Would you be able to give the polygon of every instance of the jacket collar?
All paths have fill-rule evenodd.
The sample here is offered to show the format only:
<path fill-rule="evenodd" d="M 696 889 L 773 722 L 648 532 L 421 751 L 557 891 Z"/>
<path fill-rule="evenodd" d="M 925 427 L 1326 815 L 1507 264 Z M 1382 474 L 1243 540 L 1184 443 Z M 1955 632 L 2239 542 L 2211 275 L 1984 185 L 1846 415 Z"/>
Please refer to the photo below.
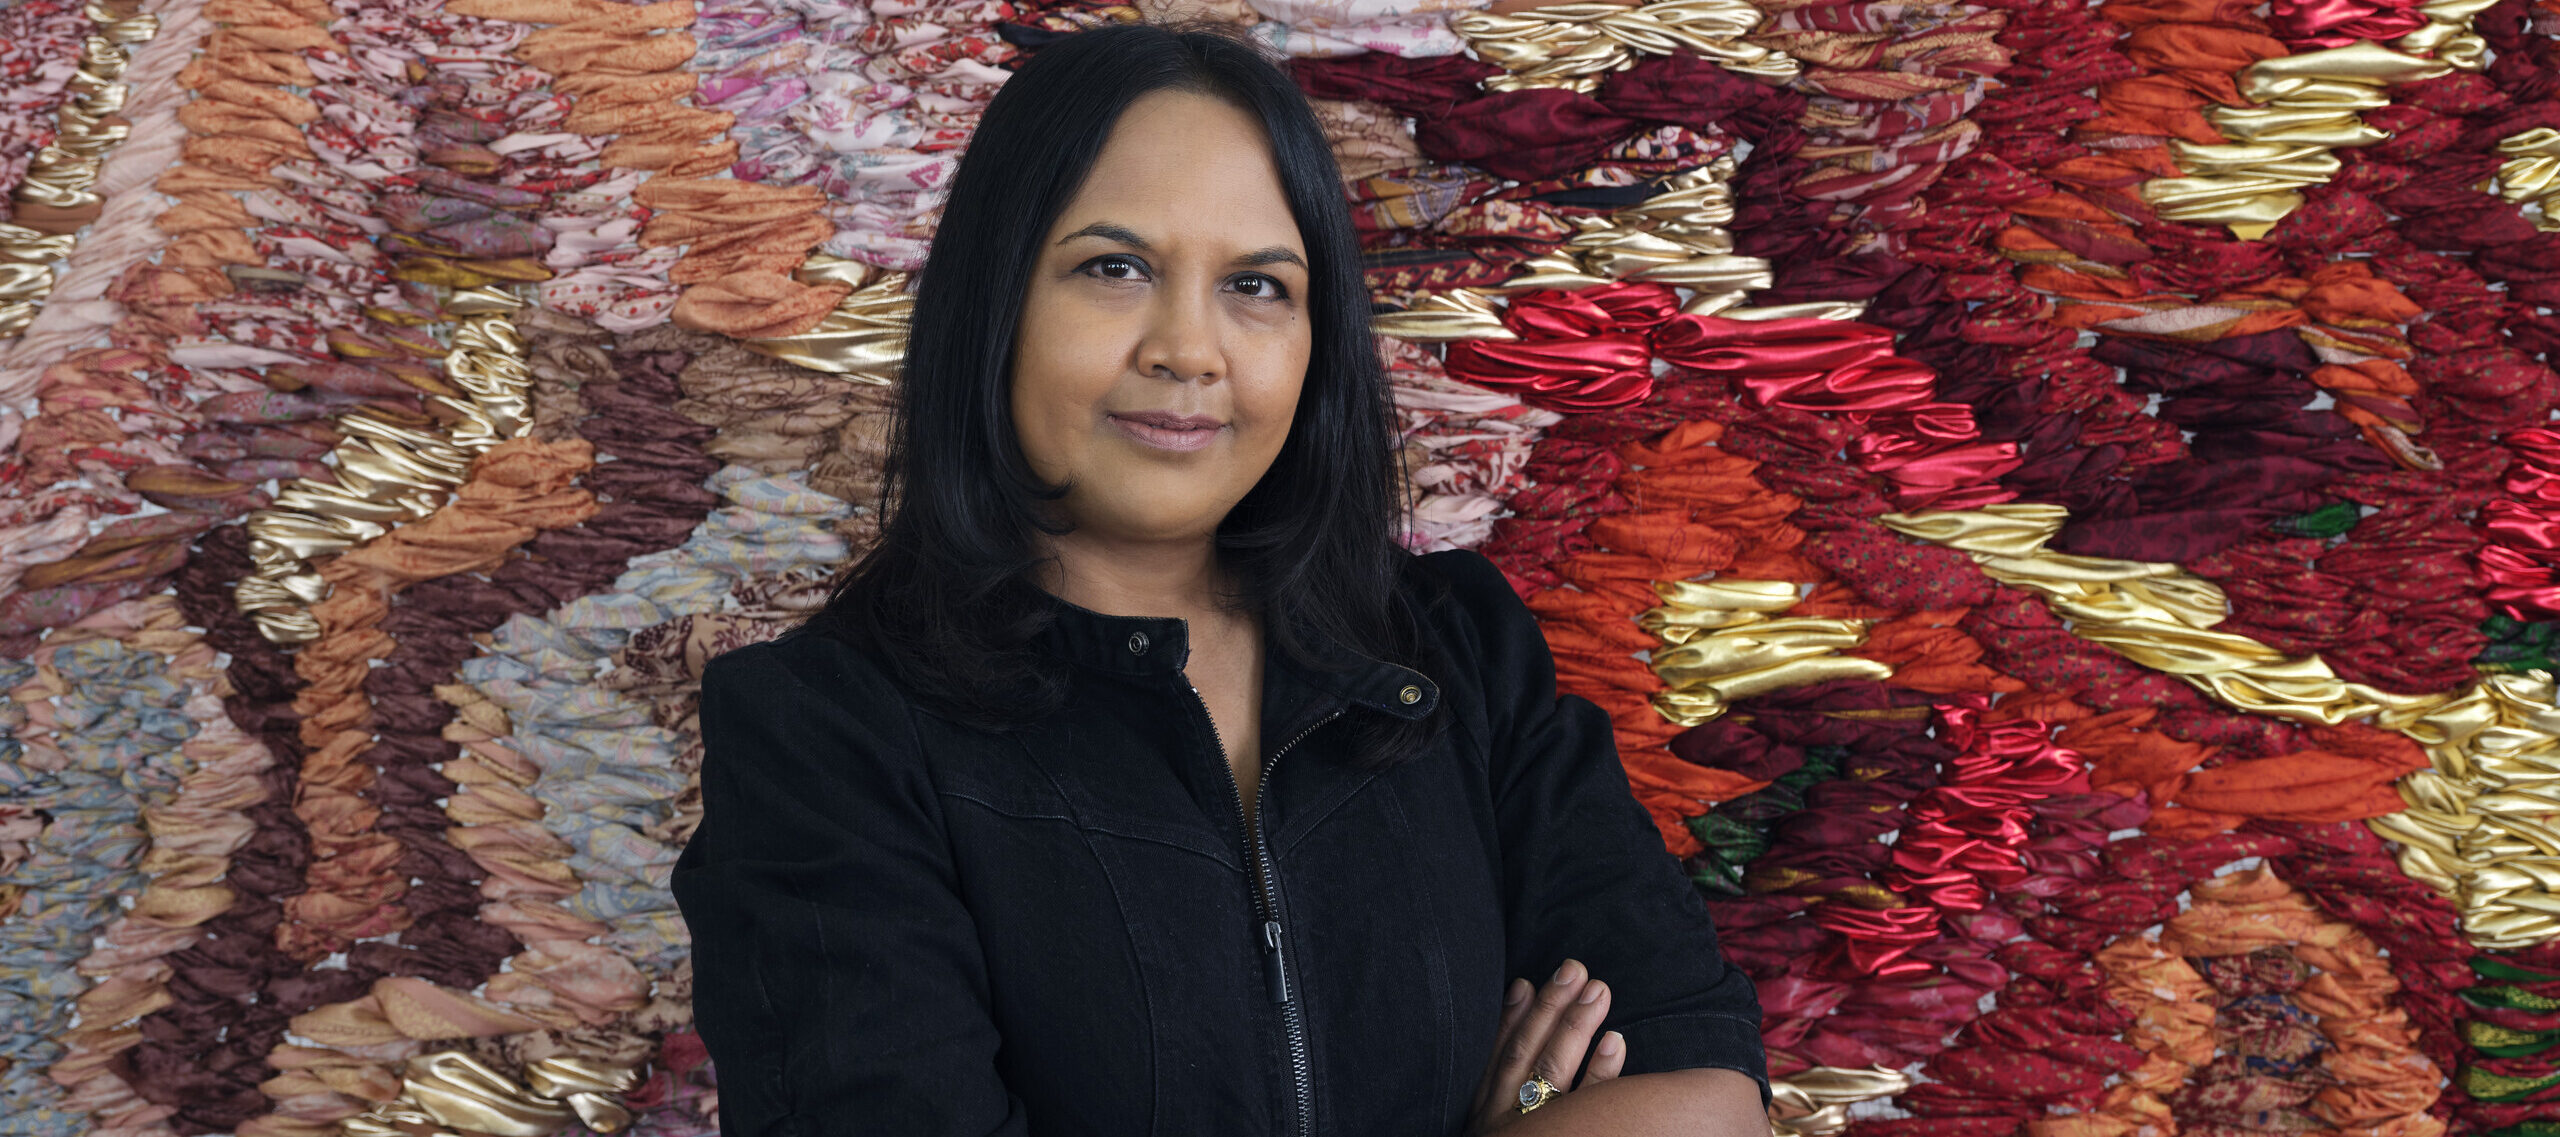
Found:
<path fill-rule="evenodd" d="M 1031 643 L 1036 650 L 1094 670 L 1133 677 L 1178 676 L 1189 654 L 1187 621 L 1180 618 L 1112 615 L 1090 610 L 1041 590 L 1052 618 Z M 1361 706 L 1400 718 L 1415 719 L 1431 713 L 1441 696 L 1437 684 L 1422 672 L 1361 653 L 1331 638 L 1310 636 L 1325 662 L 1310 665 L 1287 659 L 1270 636 L 1265 641 L 1266 684 L 1283 671 Z"/>

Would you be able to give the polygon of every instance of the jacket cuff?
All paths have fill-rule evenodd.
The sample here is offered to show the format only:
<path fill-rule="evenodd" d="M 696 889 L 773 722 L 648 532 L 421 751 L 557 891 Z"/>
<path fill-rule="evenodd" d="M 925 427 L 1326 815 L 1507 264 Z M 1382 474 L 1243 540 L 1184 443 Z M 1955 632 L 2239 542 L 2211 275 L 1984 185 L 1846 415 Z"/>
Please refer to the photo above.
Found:
<path fill-rule="evenodd" d="M 1629 1051 L 1625 1075 L 1694 1068 L 1719 1068 L 1737 1070 L 1755 1079 L 1765 1112 L 1772 1098 L 1766 1067 L 1766 1055 L 1758 1024 L 1726 1015 L 1688 1014 L 1659 1016 L 1609 1027 L 1620 1032 Z"/>

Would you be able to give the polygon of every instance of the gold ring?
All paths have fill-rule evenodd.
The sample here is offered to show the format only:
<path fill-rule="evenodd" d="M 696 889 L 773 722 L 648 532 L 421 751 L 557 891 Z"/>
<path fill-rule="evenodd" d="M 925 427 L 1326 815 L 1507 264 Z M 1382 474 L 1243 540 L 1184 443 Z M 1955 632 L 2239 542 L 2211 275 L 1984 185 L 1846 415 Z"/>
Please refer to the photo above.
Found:
<path fill-rule="evenodd" d="M 1522 1084 L 1517 1091 L 1518 1102 L 1517 1111 L 1523 1113 L 1533 1110 L 1561 1092 L 1560 1088 L 1538 1075 L 1533 1074 L 1532 1078 Z"/>

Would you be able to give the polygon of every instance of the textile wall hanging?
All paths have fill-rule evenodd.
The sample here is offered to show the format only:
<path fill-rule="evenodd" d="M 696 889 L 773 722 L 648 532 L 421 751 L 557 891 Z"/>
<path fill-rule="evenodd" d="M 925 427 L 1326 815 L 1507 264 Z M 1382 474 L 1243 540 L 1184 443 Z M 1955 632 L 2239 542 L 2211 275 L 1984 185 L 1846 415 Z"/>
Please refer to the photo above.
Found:
<path fill-rule="evenodd" d="M 1564 686 L 1611 712 L 1628 778 L 1761 990 L 1781 1132 L 1809 1137 L 2560 1136 L 2560 314 L 2560 4 L 2550 0 L 1802 0 L 1512 1 L 1248 0 L 0 0 L 0 1135 L 711 1134 L 718 1080 L 691 1025 L 687 939 L 666 876 L 699 815 L 695 685 L 707 658 L 792 627 L 871 540 L 909 293 L 980 109 L 1044 45 L 1114 21 L 1208 15 L 1281 52 L 1327 126 L 1354 209 L 1410 471 L 1408 546 L 1485 552 L 1544 622 Z"/>

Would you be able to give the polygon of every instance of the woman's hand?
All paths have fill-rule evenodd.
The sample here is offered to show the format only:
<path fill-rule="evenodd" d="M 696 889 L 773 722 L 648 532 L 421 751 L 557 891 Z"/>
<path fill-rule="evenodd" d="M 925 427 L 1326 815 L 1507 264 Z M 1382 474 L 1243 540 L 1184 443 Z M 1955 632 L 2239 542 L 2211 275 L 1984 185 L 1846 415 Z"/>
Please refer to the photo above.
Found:
<path fill-rule="evenodd" d="M 1477 1137 L 1496 1132 L 1519 1118 L 1517 1089 L 1535 1074 L 1563 1090 L 1576 1088 L 1571 1081 L 1609 1007 L 1609 992 L 1604 982 L 1589 977 L 1581 962 L 1568 958 L 1549 983 L 1533 991 L 1528 979 L 1512 980 L 1500 1021 L 1493 1055 L 1477 1089 L 1467 1137 Z M 1602 1037 L 1581 1083 L 1585 1085 L 1613 1078 L 1623 1069 L 1627 1051 L 1622 1036 L 1613 1031 Z"/>

